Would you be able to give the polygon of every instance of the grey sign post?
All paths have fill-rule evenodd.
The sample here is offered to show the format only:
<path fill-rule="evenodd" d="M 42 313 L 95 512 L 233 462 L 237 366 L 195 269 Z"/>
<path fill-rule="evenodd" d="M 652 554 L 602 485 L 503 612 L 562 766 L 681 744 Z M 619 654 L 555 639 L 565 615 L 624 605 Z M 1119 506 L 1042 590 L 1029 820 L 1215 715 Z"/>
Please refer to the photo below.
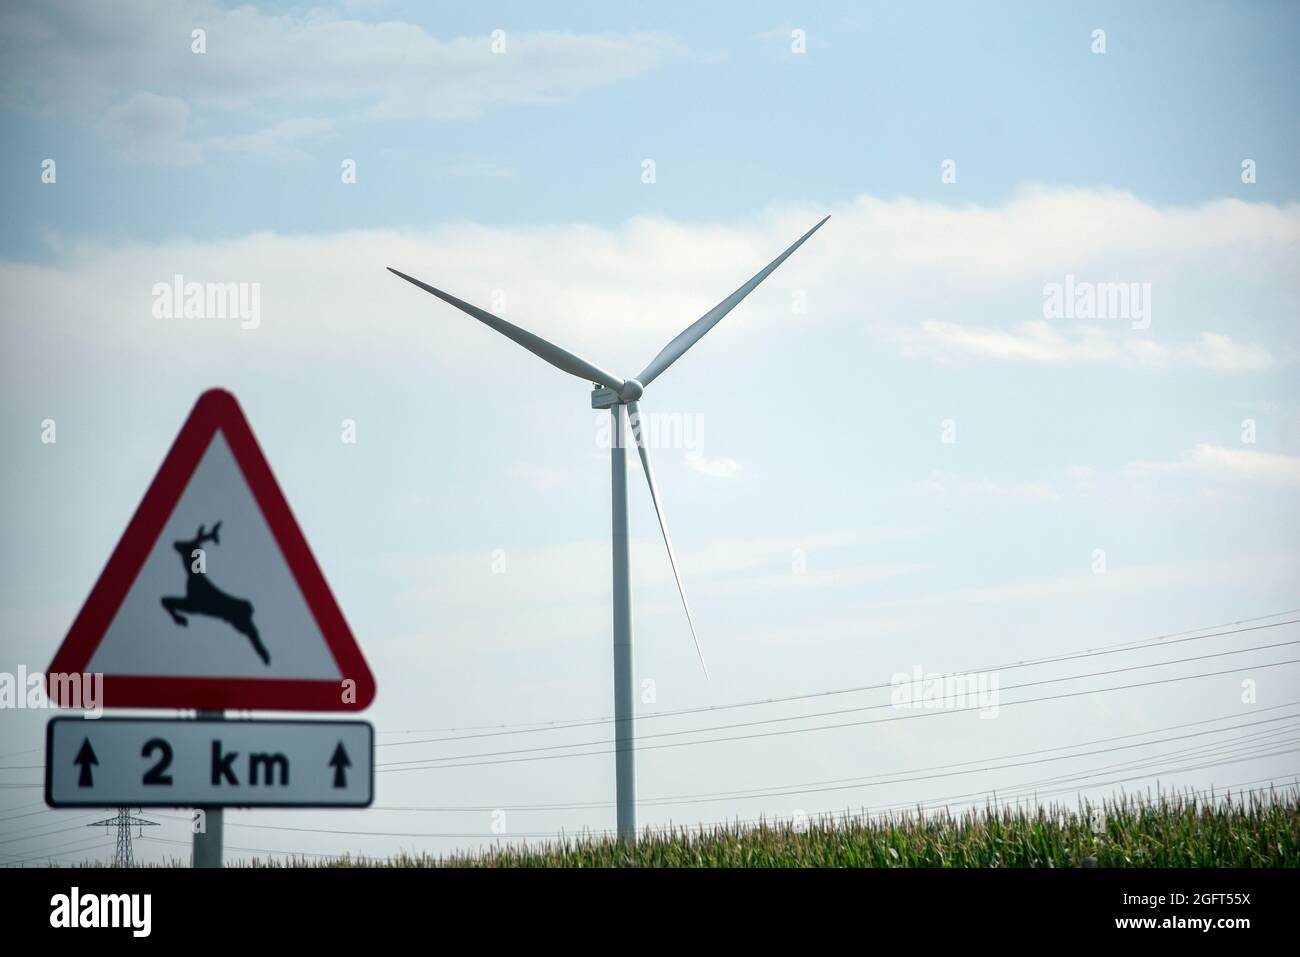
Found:
<path fill-rule="evenodd" d="M 223 847 L 224 815 L 223 808 L 219 806 L 206 806 L 193 809 L 197 812 L 197 819 L 192 822 L 193 831 L 192 868 L 223 868 Z M 201 710 L 196 714 L 199 719 L 220 720 L 224 718 L 224 712 L 220 710 Z"/>

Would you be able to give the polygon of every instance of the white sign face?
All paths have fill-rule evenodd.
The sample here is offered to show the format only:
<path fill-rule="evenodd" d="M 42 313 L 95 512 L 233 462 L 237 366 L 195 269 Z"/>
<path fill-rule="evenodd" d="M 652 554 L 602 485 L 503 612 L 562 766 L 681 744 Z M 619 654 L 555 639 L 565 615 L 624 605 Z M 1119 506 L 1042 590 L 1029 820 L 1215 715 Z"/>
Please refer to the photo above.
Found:
<path fill-rule="evenodd" d="M 366 807 L 373 801 L 373 727 L 365 721 L 277 721 L 55 718 L 47 726 L 46 761 L 46 803 L 53 807 L 221 807 Z"/>
<path fill-rule="evenodd" d="M 104 707 L 214 710 L 357 711 L 369 706 L 375 695 L 374 678 L 234 396 L 214 388 L 201 394 L 51 663 L 47 675 L 102 673 Z M 51 699 L 64 706 L 62 685 L 50 682 Z"/>
<path fill-rule="evenodd" d="M 92 673 L 182 677 L 209 676 L 340 681 L 342 675 L 261 511 L 239 469 L 224 435 L 218 430 L 85 670 Z"/>

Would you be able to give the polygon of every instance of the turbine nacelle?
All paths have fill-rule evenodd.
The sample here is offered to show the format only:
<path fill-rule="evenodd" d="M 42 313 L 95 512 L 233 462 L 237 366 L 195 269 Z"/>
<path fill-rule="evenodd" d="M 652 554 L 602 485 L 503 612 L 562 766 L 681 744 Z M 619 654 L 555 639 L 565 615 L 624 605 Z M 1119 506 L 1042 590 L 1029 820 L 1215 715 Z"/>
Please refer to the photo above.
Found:
<path fill-rule="evenodd" d="M 591 394 L 591 408 L 600 410 L 609 409 L 619 404 L 626 404 L 638 401 L 644 393 L 644 387 L 638 379 L 628 379 L 621 389 L 616 389 L 597 383 L 593 383 L 593 390 Z"/>
<path fill-rule="evenodd" d="M 620 404 L 619 394 L 611 388 L 597 383 L 593 383 L 593 390 L 591 394 L 591 409 L 606 410 Z"/>

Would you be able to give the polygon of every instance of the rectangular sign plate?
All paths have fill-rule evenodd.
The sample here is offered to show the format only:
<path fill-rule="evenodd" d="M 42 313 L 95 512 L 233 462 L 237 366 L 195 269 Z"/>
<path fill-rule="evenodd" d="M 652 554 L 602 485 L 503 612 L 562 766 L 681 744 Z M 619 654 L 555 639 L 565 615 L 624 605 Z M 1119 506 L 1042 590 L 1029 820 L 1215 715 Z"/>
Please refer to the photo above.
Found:
<path fill-rule="evenodd" d="M 47 726 L 45 796 L 50 807 L 367 807 L 373 800 L 373 727 L 367 722 L 355 721 L 86 718 L 53 718 Z"/>

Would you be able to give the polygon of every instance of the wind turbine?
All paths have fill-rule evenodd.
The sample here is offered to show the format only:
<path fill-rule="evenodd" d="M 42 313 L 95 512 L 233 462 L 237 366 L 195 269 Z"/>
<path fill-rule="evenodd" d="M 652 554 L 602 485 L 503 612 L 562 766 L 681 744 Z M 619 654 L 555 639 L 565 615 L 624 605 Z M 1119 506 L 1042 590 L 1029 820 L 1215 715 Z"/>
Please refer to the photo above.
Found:
<path fill-rule="evenodd" d="M 646 444 L 641 434 L 639 401 L 645 389 L 706 334 L 829 219 L 828 215 L 742 286 L 671 340 L 636 378 L 623 379 L 554 344 L 495 315 L 388 266 L 389 271 L 484 323 L 560 370 L 592 383 L 591 408 L 612 411 L 611 473 L 612 477 L 612 562 L 617 834 L 629 847 L 636 841 L 633 669 L 625 423 L 623 413 L 625 405 L 670 562 L 702 668 L 707 671 L 666 524 Z"/>

